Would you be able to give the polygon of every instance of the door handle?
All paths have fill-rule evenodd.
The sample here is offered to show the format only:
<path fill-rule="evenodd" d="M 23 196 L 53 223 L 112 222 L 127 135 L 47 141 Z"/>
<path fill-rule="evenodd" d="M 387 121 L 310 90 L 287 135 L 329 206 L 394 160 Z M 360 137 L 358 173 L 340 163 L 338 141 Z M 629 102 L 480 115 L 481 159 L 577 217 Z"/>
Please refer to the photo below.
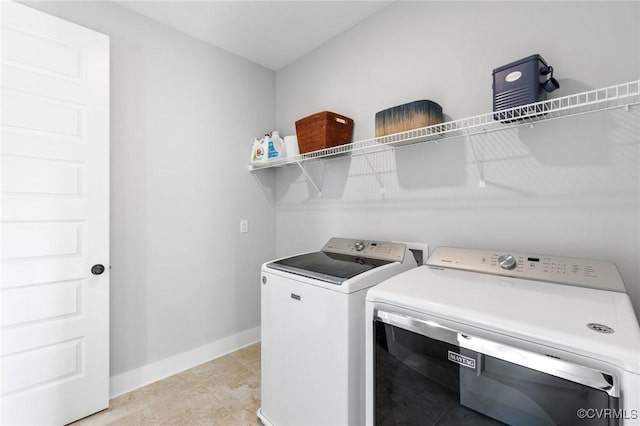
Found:
<path fill-rule="evenodd" d="M 91 273 L 95 275 L 100 275 L 105 271 L 105 267 L 101 264 L 94 264 L 91 269 Z"/>

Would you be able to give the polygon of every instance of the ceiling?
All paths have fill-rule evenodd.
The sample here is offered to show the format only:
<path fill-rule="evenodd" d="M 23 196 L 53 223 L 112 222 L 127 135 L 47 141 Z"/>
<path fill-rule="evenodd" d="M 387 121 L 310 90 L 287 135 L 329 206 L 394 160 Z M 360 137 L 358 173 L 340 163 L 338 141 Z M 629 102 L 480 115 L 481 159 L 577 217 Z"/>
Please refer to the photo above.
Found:
<path fill-rule="evenodd" d="M 160 22 L 173 28 L 273 70 L 277 71 L 378 11 L 387 6 L 392 1 L 175 1 L 137 1 L 119 0 L 118 4 Z"/>

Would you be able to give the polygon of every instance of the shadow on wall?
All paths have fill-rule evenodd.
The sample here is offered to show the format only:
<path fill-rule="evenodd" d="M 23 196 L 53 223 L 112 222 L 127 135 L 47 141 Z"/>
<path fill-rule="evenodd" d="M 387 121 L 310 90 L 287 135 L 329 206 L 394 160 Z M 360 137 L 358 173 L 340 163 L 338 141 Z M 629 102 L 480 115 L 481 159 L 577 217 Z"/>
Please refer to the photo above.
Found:
<path fill-rule="evenodd" d="M 393 150 L 391 154 L 387 151 L 365 155 L 351 155 L 304 163 L 305 173 L 298 166 L 289 166 L 280 170 L 278 177 L 278 185 L 285 190 L 276 194 L 276 202 L 280 201 L 286 196 L 288 204 L 303 204 L 313 199 L 332 200 L 344 200 L 345 192 L 350 179 L 357 180 L 364 177 L 375 187 L 376 173 L 379 179 L 385 180 L 388 173 L 397 173 L 399 186 L 408 190 L 464 186 L 466 181 L 466 159 L 464 139 L 450 139 L 441 144 L 433 142 L 402 146 Z M 393 155 L 395 164 L 387 164 L 385 159 L 386 155 Z"/>
<path fill-rule="evenodd" d="M 519 128 L 519 138 L 526 146 L 530 152 L 541 164 L 549 166 L 581 166 L 606 165 L 611 163 L 612 122 L 610 114 L 599 113 L 572 117 L 566 120 L 560 120 L 554 123 L 546 122 Z M 580 93 L 594 89 L 576 80 L 568 79 L 560 80 L 562 96 L 569 93 Z"/>
<path fill-rule="evenodd" d="M 445 187 L 464 186 L 466 182 L 466 151 L 464 138 L 447 139 L 441 143 L 430 142 L 401 147 L 395 150 L 398 183 L 401 188 L 410 190 L 415 189 L 441 188 Z"/>
<path fill-rule="evenodd" d="M 277 186 L 283 189 L 277 192 L 275 198 L 276 202 L 281 201 L 285 196 L 290 204 L 303 204 L 312 199 L 321 198 L 326 200 L 333 199 L 342 199 L 347 180 L 349 175 L 350 166 L 352 159 L 350 154 L 316 161 L 308 161 L 303 164 L 304 170 L 296 165 L 280 168 L 277 177 Z"/>
<path fill-rule="evenodd" d="M 276 184 L 273 175 L 275 173 L 275 169 L 265 169 L 261 170 L 257 170 L 251 173 L 253 177 L 259 185 L 264 193 L 267 200 L 273 205 L 275 205 L 276 195 Z"/>
<path fill-rule="evenodd" d="M 350 153 L 342 156 L 322 161 L 314 162 L 308 165 L 307 170 L 321 190 L 321 196 L 308 180 L 308 189 L 310 198 L 334 199 L 338 200 L 343 198 L 344 193 L 349 175 L 349 172 L 353 159 Z"/>

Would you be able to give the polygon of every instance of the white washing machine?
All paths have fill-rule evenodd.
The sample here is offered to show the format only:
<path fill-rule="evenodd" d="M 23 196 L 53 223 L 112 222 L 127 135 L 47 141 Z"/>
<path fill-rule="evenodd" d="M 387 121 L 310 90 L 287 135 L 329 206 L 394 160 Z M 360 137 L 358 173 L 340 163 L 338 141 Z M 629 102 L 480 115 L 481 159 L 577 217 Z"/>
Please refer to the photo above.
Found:
<path fill-rule="evenodd" d="M 460 424 L 575 425 L 640 425 L 640 328 L 616 265 L 610 262 L 571 258 L 440 247 L 434 250 L 425 267 L 416 268 L 376 286 L 367 295 L 367 335 L 366 424 L 389 425 Z"/>
<path fill-rule="evenodd" d="M 301 426 L 316 425 L 361 425 L 364 421 L 364 332 L 365 292 L 371 287 L 418 264 L 406 244 L 399 243 L 333 238 L 318 252 L 307 253 L 266 263 L 262 266 L 261 289 L 261 349 L 261 406 L 257 415 L 264 424 L 280 426 L 289 425 Z M 425 245 L 417 248 L 429 251 Z"/>

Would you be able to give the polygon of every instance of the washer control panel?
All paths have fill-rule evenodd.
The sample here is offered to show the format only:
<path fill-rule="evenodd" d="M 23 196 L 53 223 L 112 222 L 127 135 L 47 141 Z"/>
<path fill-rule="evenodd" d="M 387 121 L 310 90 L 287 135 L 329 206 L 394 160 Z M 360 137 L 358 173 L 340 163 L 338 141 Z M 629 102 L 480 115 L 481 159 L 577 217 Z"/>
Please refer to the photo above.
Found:
<path fill-rule="evenodd" d="M 406 251 L 406 245 L 401 243 L 387 242 L 364 240 L 359 240 L 344 238 L 331 238 L 322 249 L 323 252 L 327 252 L 364 257 L 383 260 L 403 262 Z"/>
<path fill-rule="evenodd" d="M 447 247 L 438 247 L 433 252 L 426 264 L 429 266 L 464 270 L 504 276 L 551 282 L 621 292 L 626 292 L 624 285 L 617 268 L 613 262 L 598 260 L 531 254 Z"/>

